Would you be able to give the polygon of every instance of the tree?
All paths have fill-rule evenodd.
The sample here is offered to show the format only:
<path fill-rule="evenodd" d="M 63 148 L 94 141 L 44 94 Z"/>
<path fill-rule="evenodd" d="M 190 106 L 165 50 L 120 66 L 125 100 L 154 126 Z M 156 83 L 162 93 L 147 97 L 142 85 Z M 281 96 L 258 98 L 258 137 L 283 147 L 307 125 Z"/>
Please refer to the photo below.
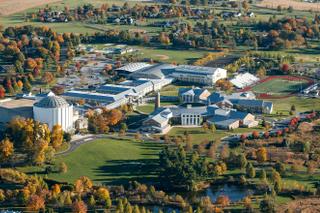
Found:
<path fill-rule="evenodd" d="M 209 157 L 214 160 L 216 159 L 216 149 L 214 145 L 211 145 L 208 153 L 208 157 Z"/>
<path fill-rule="evenodd" d="M 260 211 L 263 213 L 273 213 L 277 212 L 275 210 L 275 204 L 273 199 L 269 197 L 265 197 L 260 203 Z"/>
<path fill-rule="evenodd" d="M 138 132 L 136 133 L 135 133 L 134 137 L 136 141 L 141 141 L 142 139 L 142 135 Z"/>
<path fill-rule="evenodd" d="M 254 178 L 256 176 L 256 172 L 252 164 L 250 163 L 248 163 L 246 169 L 246 173 L 247 177 L 252 178 Z"/>
<path fill-rule="evenodd" d="M 279 175 L 279 171 L 278 173 L 275 169 L 272 169 L 271 174 L 271 180 L 273 183 L 277 183 L 281 185 L 282 179 L 280 173 Z"/>
<path fill-rule="evenodd" d="M 54 184 L 52 187 L 52 193 L 54 197 L 57 197 L 60 193 L 61 192 L 60 185 L 58 184 Z"/>
<path fill-rule="evenodd" d="M 267 151 L 265 147 L 262 147 L 260 148 L 256 151 L 257 161 L 261 163 L 266 161 L 267 159 Z"/>
<path fill-rule="evenodd" d="M 260 67 L 257 71 L 257 75 L 260 79 L 261 78 L 265 77 L 267 72 L 265 68 L 266 67 L 261 66 L 263 67 Z"/>
<path fill-rule="evenodd" d="M 88 203 L 90 207 L 94 207 L 96 205 L 96 201 L 93 195 L 91 195 L 88 201 Z"/>
<path fill-rule="evenodd" d="M 62 127 L 58 124 L 57 124 L 53 126 L 51 134 L 51 142 L 52 146 L 56 149 L 60 147 L 62 145 L 63 141 L 63 132 Z"/>
<path fill-rule="evenodd" d="M 6 138 L 0 142 L 0 160 L 5 162 L 6 161 L 13 155 L 14 149 L 13 143 L 7 138 Z"/>
<path fill-rule="evenodd" d="M 216 202 L 216 204 L 223 206 L 226 206 L 230 204 L 230 200 L 228 196 L 223 195 L 219 195 L 221 196 L 217 197 Z"/>
<path fill-rule="evenodd" d="M 109 198 L 110 200 L 110 195 L 108 189 L 104 188 L 105 187 L 100 187 L 97 191 L 97 193 L 96 194 L 99 200 L 99 202 L 104 203 L 106 203 Z"/>
<path fill-rule="evenodd" d="M 93 183 L 92 182 L 88 177 L 84 176 L 80 177 L 80 178 L 76 180 L 75 185 L 75 191 L 80 194 L 83 192 L 84 192 L 92 188 L 93 187 Z"/>
<path fill-rule="evenodd" d="M 63 162 L 61 162 L 59 166 L 58 172 L 59 171 L 61 173 L 65 173 L 69 170 L 68 169 L 67 165 Z"/>
<path fill-rule="evenodd" d="M 45 200 L 41 197 L 37 195 L 31 195 L 31 196 L 27 205 L 27 209 L 30 211 L 34 211 L 45 210 Z"/>
<path fill-rule="evenodd" d="M 162 185 L 170 189 L 178 187 L 184 188 L 185 190 L 190 191 L 194 189 L 195 184 L 199 181 L 204 180 L 209 171 L 208 170 L 208 162 L 201 156 L 195 151 L 192 155 L 187 156 L 186 152 L 184 150 L 182 145 L 179 145 L 177 149 L 173 148 L 165 147 L 160 153 L 160 166 L 161 170 L 159 176 Z"/>
<path fill-rule="evenodd" d="M 72 205 L 72 212 L 75 213 L 85 213 L 87 212 L 87 208 L 86 204 L 82 201 L 75 201 Z"/>
<path fill-rule="evenodd" d="M 277 161 L 275 165 L 275 170 L 277 171 L 282 175 L 284 175 L 286 171 L 285 165 L 282 163 L 278 161 Z"/>
<path fill-rule="evenodd" d="M 6 92 L 3 86 L 0 86 L 0 99 L 6 98 L 5 97 L 5 92 Z"/>
<path fill-rule="evenodd" d="M 32 71 L 37 65 L 37 64 L 35 60 L 31 58 L 28 58 L 26 64 L 27 62 L 27 68 L 31 69 Z"/>
<path fill-rule="evenodd" d="M 260 174 L 260 180 L 264 183 L 268 182 L 267 181 L 267 175 L 265 170 L 263 169 Z"/>
<path fill-rule="evenodd" d="M 216 130 L 216 128 L 214 124 L 210 124 L 209 127 L 209 129 L 213 134 Z"/>
<path fill-rule="evenodd" d="M 50 72 L 45 72 L 42 77 L 41 79 L 42 83 L 47 84 L 49 84 L 53 82 L 54 78 L 53 74 Z"/>
<path fill-rule="evenodd" d="M 242 2 L 242 6 L 245 12 L 247 13 L 248 12 L 250 7 L 249 3 L 245 0 L 245 1 Z"/>
<path fill-rule="evenodd" d="M 203 130 L 206 132 L 209 128 L 209 126 L 207 122 L 204 122 L 202 125 Z"/>
<path fill-rule="evenodd" d="M 240 162 L 240 168 L 242 169 L 246 168 L 248 162 L 247 161 L 246 156 L 242 153 L 241 152 L 239 160 Z"/>
<path fill-rule="evenodd" d="M 133 213 L 140 213 L 140 209 L 139 209 L 138 205 L 135 205 L 133 209 Z"/>
<path fill-rule="evenodd" d="M 4 201 L 6 198 L 3 190 L 1 188 L 0 190 L 0 203 Z"/>
<path fill-rule="evenodd" d="M 128 129 L 127 124 L 125 123 L 121 123 L 120 126 L 120 131 L 124 132 L 125 133 Z"/>
<path fill-rule="evenodd" d="M 220 158 L 223 159 L 227 159 L 228 158 L 230 154 L 229 147 L 226 143 L 222 148 L 220 154 Z"/>

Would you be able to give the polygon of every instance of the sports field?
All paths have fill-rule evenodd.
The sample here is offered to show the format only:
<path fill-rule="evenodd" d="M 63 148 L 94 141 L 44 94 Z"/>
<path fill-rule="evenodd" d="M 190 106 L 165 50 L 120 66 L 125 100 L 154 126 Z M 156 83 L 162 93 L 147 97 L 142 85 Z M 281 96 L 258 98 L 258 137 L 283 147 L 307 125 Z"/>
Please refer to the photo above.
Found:
<path fill-rule="evenodd" d="M 252 91 L 259 94 L 264 93 L 271 95 L 287 95 L 293 93 L 299 92 L 300 90 L 304 88 L 308 85 L 308 81 L 304 80 L 305 79 L 297 80 L 291 80 L 279 78 L 275 78 L 260 83 L 252 87 Z"/>
<path fill-rule="evenodd" d="M 66 162 L 68 169 L 67 173 L 63 174 L 54 173 L 49 175 L 49 178 L 61 181 L 65 181 L 73 183 L 75 180 L 81 176 L 87 176 L 97 183 L 102 183 L 114 185 L 115 184 L 125 184 L 132 179 L 142 182 L 154 182 L 154 178 L 157 176 L 158 154 L 161 149 L 162 145 L 158 143 L 146 142 L 138 142 L 127 140 L 101 139 L 82 145 L 73 152 L 67 155 L 58 157 L 55 163 Z"/>

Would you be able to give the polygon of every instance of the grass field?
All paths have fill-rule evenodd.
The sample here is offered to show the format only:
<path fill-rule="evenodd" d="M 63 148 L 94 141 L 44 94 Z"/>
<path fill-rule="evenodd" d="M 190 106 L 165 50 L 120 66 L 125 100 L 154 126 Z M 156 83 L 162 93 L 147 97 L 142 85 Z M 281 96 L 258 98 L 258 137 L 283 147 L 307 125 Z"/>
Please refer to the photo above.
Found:
<path fill-rule="evenodd" d="M 276 95 L 284 95 L 299 91 L 300 89 L 305 87 L 307 85 L 307 81 L 303 81 L 299 82 L 300 81 L 294 81 L 282 79 L 276 79 L 278 78 L 261 83 L 260 83 L 254 86 L 252 89 L 255 93 L 268 93 Z"/>
<path fill-rule="evenodd" d="M 191 140 L 193 143 L 194 144 L 199 144 L 205 140 L 207 140 L 211 141 L 217 139 L 219 139 L 227 135 L 226 132 L 218 131 L 212 133 L 209 131 L 205 131 L 200 127 L 192 127 L 188 128 L 178 127 L 173 127 L 168 134 L 170 136 L 184 136 L 184 133 L 187 131 L 191 136 Z"/>
<path fill-rule="evenodd" d="M 188 128 L 182 127 L 173 127 L 168 134 L 170 136 L 183 136 L 186 131 L 191 135 L 191 141 L 195 144 L 199 144 L 204 141 L 207 140 L 211 141 L 222 138 L 229 135 L 245 133 L 250 133 L 255 130 L 261 130 L 263 129 L 259 126 L 255 128 L 240 128 L 230 131 L 221 130 L 217 130 L 213 133 L 208 130 L 209 131 L 203 131 L 205 130 L 201 127 L 192 127 Z"/>
<path fill-rule="evenodd" d="M 68 165 L 68 172 L 64 174 L 50 174 L 49 178 L 62 181 L 73 182 L 81 176 L 87 176 L 97 183 L 114 184 L 126 184 L 130 179 L 134 179 L 140 182 L 153 182 L 157 174 L 157 163 L 158 154 L 161 149 L 162 145 L 149 142 L 138 142 L 123 140 L 100 139 L 96 141 L 82 145 L 73 152 L 65 156 L 59 156 L 56 161 L 57 163 L 64 162 Z"/>
<path fill-rule="evenodd" d="M 284 115 L 288 115 L 291 107 L 293 105 L 295 105 L 296 109 L 297 112 L 301 112 L 315 110 L 320 110 L 320 99 L 315 99 L 309 98 L 299 97 L 293 96 L 295 97 L 291 97 L 283 99 L 274 99 L 270 101 L 272 101 L 274 105 L 274 109 L 273 113 L 281 113 Z"/>

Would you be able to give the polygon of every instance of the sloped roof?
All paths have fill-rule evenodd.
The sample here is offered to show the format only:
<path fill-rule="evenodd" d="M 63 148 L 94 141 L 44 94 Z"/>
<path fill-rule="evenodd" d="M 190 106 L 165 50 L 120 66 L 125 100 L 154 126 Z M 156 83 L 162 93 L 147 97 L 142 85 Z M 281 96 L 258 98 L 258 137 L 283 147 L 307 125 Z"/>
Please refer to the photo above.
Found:
<path fill-rule="evenodd" d="M 38 102 L 34 104 L 36 107 L 47 108 L 59 108 L 69 106 L 68 102 L 64 99 L 62 97 L 56 96 L 47 96 Z"/>

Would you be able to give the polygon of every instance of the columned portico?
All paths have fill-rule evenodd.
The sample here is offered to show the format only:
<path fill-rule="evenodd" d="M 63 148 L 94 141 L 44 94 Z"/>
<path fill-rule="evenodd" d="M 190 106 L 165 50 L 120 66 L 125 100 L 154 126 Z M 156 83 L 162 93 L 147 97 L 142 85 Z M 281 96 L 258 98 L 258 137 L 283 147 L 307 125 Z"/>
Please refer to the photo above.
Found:
<path fill-rule="evenodd" d="M 194 96 L 192 95 L 183 95 L 182 98 L 183 102 L 186 103 L 193 103 L 194 101 Z"/>
<path fill-rule="evenodd" d="M 181 114 L 181 125 L 192 126 L 199 126 L 201 123 L 201 115 L 197 114 Z"/>

